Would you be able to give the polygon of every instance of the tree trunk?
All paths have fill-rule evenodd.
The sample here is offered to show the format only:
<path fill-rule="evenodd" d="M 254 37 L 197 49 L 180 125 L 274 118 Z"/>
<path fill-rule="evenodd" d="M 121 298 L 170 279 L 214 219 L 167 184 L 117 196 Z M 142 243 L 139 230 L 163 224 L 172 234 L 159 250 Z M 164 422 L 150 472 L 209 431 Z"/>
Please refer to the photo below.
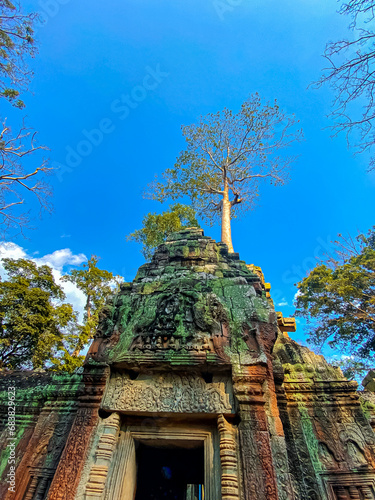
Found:
<path fill-rule="evenodd" d="M 221 235 L 221 241 L 227 245 L 229 253 L 234 253 L 231 234 L 231 203 L 229 199 L 229 191 L 227 182 L 225 179 L 224 184 L 224 191 L 222 203 L 222 212 Z"/>
<path fill-rule="evenodd" d="M 87 320 L 89 320 L 91 316 L 91 305 L 90 296 L 88 293 L 87 298 L 87 299 L 85 307 L 87 316 Z"/>
<path fill-rule="evenodd" d="M 91 306 L 90 295 L 88 295 L 85 307 L 87 316 L 87 320 L 89 320 L 91 316 Z M 81 350 L 76 349 L 72 354 L 73 357 L 78 357 L 81 351 Z"/>

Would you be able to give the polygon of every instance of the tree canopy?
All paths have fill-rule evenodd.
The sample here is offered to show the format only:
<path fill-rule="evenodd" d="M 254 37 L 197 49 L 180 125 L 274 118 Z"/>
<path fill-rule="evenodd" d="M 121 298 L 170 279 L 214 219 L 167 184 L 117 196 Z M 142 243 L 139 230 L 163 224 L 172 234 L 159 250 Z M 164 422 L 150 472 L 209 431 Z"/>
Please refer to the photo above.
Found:
<path fill-rule="evenodd" d="M 319 263 L 298 285 L 298 292 L 296 300 L 296 315 L 302 316 L 308 319 L 310 325 L 309 336 L 311 343 L 321 347 L 326 341 L 332 347 L 342 349 L 359 357 L 366 358 L 374 355 L 375 351 L 375 228 L 371 228 L 367 235 L 361 233 L 356 239 L 341 237 L 336 243 L 336 253 L 324 263 Z"/>
<path fill-rule="evenodd" d="M 3 259 L 3 265 L 8 278 L 0 282 L 0 367 L 13 369 L 42 368 L 71 371 L 82 365 L 84 358 L 80 353 L 87 343 L 93 336 L 98 325 L 99 313 L 108 298 L 114 294 L 117 285 L 121 278 L 97 267 L 98 257 L 92 256 L 82 269 L 74 269 L 67 275 L 62 277 L 62 281 L 69 281 L 75 284 L 86 296 L 84 320 L 81 325 L 78 320 L 78 315 L 73 309 L 72 305 L 64 302 L 66 298 L 62 286 L 55 281 L 52 270 L 48 265 L 38 266 L 35 262 L 25 259 Z"/>
<path fill-rule="evenodd" d="M 149 213 L 145 215 L 142 222 L 143 227 L 128 235 L 127 239 L 135 241 L 142 244 L 142 253 L 146 259 L 151 259 L 154 249 L 165 241 L 170 233 L 189 227 L 200 227 L 196 217 L 195 210 L 190 206 L 177 203 L 169 207 L 170 208 L 160 214 L 154 213 Z"/>
<path fill-rule="evenodd" d="M 246 209 L 252 208 L 258 193 L 258 188 L 260 180 L 266 180 L 275 185 L 283 184 L 288 178 L 288 168 L 295 158 L 279 155 L 278 151 L 286 148 L 301 137 L 302 133 L 295 126 L 297 122 L 293 115 L 288 115 L 281 110 L 276 102 L 263 104 L 259 95 L 255 94 L 245 100 L 237 114 L 226 108 L 220 112 L 201 117 L 197 125 L 183 126 L 182 131 L 186 141 L 186 148 L 179 156 L 173 168 L 167 168 L 161 181 L 156 180 L 149 188 L 148 196 L 162 202 L 169 198 L 175 200 L 185 196 L 189 197 L 193 207 L 199 216 L 210 223 L 218 214 L 221 218 L 221 240 L 228 245 L 229 251 L 233 252 L 231 233 L 231 221 L 239 207 Z"/>
<path fill-rule="evenodd" d="M 77 328 L 77 316 L 70 304 L 63 303 L 65 295 L 60 285 L 56 284 L 51 270 L 47 265 L 37 266 L 34 262 L 24 259 L 3 259 L 3 264 L 9 279 L 0 282 L 0 366 L 11 369 L 48 367 L 56 369 L 72 369 L 82 363 L 82 357 L 72 358 L 72 353 L 75 349 L 79 336 Z"/>
<path fill-rule="evenodd" d="M 323 75 L 317 85 L 330 84 L 335 96 L 331 115 L 335 121 L 333 127 L 334 133 L 345 132 L 347 137 L 348 144 L 354 148 L 357 153 L 373 152 L 375 141 L 375 136 L 373 128 L 375 123 L 375 80 L 374 76 L 375 68 L 375 32 L 373 28 L 375 17 L 375 0 L 351 0 L 343 1 L 339 12 L 344 15 L 348 15 L 351 19 L 350 26 L 352 37 L 333 42 L 329 42 L 326 46 L 324 55 L 328 65 L 323 71 Z M 369 170 L 375 169 L 375 156 L 371 156 Z"/>
<path fill-rule="evenodd" d="M 122 278 L 108 271 L 100 269 L 97 265 L 99 257 L 92 255 L 86 264 L 83 265 L 83 269 L 74 269 L 68 274 L 62 277 L 62 281 L 69 281 L 73 283 L 85 294 L 86 299 L 84 319 L 84 323 L 80 328 L 80 333 L 79 342 L 76 348 L 76 354 L 80 351 L 89 340 L 93 338 L 99 321 L 99 313 L 105 304 L 106 300 L 112 296 L 120 283 Z"/>

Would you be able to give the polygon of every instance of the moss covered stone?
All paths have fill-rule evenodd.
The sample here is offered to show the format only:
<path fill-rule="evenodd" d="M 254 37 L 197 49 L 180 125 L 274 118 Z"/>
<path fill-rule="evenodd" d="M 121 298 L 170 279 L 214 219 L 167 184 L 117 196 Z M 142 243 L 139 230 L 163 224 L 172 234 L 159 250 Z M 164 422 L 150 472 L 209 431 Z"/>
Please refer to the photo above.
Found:
<path fill-rule="evenodd" d="M 259 277 L 240 260 L 237 254 L 229 254 L 226 246 L 204 236 L 202 229 L 192 228 L 171 234 L 166 242 L 157 248 L 151 262 L 141 266 L 133 283 L 122 288 L 114 303 L 116 308 L 108 318 L 108 326 L 103 328 L 108 339 L 100 354 L 101 360 L 111 363 L 120 363 L 131 360 L 132 353 L 137 352 L 137 363 L 143 358 L 148 359 L 153 356 L 161 357 L 167 362 L 173 359 L 173 351 L 186 359 L 187 364 L 193 363 L 196 355 L 208 362 L 217 362 L 218 346 L 226 342 L 231 353 L 245 352 L 248 347 L 242 333 L 253 329 L 253 322 L 275 323 L 275 313 L 265 297 L 264 286 Z"/>

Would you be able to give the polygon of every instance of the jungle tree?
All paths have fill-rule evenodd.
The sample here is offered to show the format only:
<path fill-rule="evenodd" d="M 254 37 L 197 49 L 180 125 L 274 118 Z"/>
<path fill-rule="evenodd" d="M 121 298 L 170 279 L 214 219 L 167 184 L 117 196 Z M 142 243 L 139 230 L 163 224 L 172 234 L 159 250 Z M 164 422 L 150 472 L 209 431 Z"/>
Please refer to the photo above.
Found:
<path fill-rule="evenodd" d="M 114 275 L 110 272 L 99 268 L 97 265 L 99 258 L 93 254 L 86 264 L 83 265 L 83 269 L 74 269 L 68 274 L 62 277 L 62 281 L 69 281 L 73 283 L 83 292 L 86 297 L 85 311 L 84 316 L 84 322 L 80 329 L 80 339 L 75 353 L 77 356 L 80 351 L 94 335 L 99 322 L 99 312 L 105 304 L 106 300 L 114 294 L 116 288 L 122 280 L 122 278 Z"/>
<path fill-rule="evenodd" d="M 27 368 L 52 368 L 58 370 L 71 370 L 82 364 L 83 358 L 71 356 L 79 340 L 79 334 L 76 314 L 70 304 L 64 303 L 65 295 L 61 286 L 55 282 L 51 268 L 46 265 L 38 266 L 35 262 L 25 259 L 9 259 L 3 259 L 3 265 L 8 277 L 0 282 L 0 367 L 12 369 Z"/>
<path fill-rule="evenodd" d="M 277 102 L 263 104 L 259 95 L 255 94 L 245 100 L 237 114 L 226 108 L 222 111 L 202 117 L 196 125 L 183 126 L 182 131 L 186 141 L 186 148 L 179 156 L 173 168 L 167 168 L 161 181 L 156 180 L 150 185 L 147 196 L 162 202 L 169 198 L 173 200 L 186 196 L 190 198 L 193 207 L 202 218 L 211 224 L 218 214 L 221 219 L 221 240 L 228 245 L 229 252 L 233 252 L 231 233 L 231 221 L 241 206 L 245 210 L 253 207 L 258 191 L 260 181 L 264 180 L 276 185 L 284 184 L 288 176 L 288 168 L 293 161 L 294 157 L 278 155 L 279 151 L 285 149 L 302 136 L 302 132 L 296 128 L 297 121 L 293 115 L 288 115 L 279 108 Z"/>
<path fill-rule="evenodd" d="M 360 234 L 355 238 L 341 236 L 335 243 L 335 250 L 334 255 L 321 262 L 297 285 L 299 290 L 296 299 L 296 314 L 305 317 L 309 323 L 309 341 L 320 348 L 326 341 L 331 347 L 342 349 L 352 355 L 352 361 L 372 360 L 375 352 L 375 227 L 366 234 Z"/>

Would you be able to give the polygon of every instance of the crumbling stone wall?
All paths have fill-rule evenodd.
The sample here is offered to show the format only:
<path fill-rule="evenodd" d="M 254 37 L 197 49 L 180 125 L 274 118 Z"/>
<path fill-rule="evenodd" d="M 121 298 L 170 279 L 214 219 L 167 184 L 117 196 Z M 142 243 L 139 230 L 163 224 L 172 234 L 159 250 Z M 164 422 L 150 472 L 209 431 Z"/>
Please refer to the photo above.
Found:
<path fill-rule="evenodd" d="M 357 383 L 344 378 L 340 369 L 330 366 L 323 357 L 316 355 L 307 348 L 300 345 L 284 335 L 280 335 L 274 348 L 275 360 L 275 372 L 279 373 L 277 388 L 279 407 L 286 438 L 290 468 L 294 479 L 294 486 L 298 498 L 315 500 L 328 499 L 358 499 L 375 497 L 375 435 L 371 426 L 370 412 L 365 412 L 357 388 Z"/>
<path fill-rule="evenodd" d="M 82 391 L 82 375 L 76 374 L 72 375 L 66 374 L 24 371 L 6 371 L 2 370 L 0 378 L 0 447 L 1 451 L 0 486 L 0 499 L 19 499 L 45 498 L 52 480 L 73 421 L 77 410 L 78 398 Z M 14 393 L 14 414 L 9 402 L 13 400 Z M 11 481 L 14 472 L 15 479 L 14 488 Z"/>

